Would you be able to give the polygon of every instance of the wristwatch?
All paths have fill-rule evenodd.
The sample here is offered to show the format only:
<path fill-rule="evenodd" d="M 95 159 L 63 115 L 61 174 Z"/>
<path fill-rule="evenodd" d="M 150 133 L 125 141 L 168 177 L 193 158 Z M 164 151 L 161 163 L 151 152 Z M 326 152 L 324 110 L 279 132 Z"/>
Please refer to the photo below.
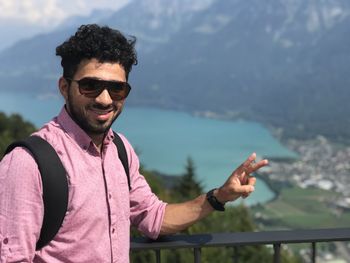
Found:
<path fill-rule="evenodd" d="M 209 203 L 215 210 L 220 211 L 225 211 L 225 209 L 224 204 L 223 204 L 217 200 L 218 199 L 214 196 L 213 192 L 217 189 L 215 188 L 211 190 L 206 194 L 206 198 Z"/>

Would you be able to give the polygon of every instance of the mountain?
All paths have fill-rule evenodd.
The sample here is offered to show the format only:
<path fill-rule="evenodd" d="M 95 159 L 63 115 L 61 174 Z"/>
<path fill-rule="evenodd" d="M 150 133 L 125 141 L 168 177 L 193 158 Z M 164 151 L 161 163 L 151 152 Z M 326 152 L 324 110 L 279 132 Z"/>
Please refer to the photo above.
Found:
<path fill-rule="evenodd" d="M 276 127 L 282 127 L 284 136 L 313 136 L 318 133 L 337 139 L 342 139 L 349 136 L 349 120 L 347 116 L 350 110 L 349 105 L 346 101 L 350 94 L 348 88 L 350 80 L 346 70 L 350 61 L 349 2 L 345 1 L 267 1 L 252 0 L 248 1 L 231 1 L 219 2 L 203 12 L 167 44 L 148 56 L 145 65 L 138 80 L 142 80 L 143 97 L 157 90 L 152 103 L 182 110 L 211 111 L 227 116 L 247 118 L 264 122 Z M 149 72 L 158 72 L 161 67 L 163 72 L 156 76 Z M 164 73 L 164 67 L 169 69 Z"/>
<path fill-rule="evenodd" d="M 78 28 L 80 25 L 90 23 L 98 23 L 102 20 L 106 19 L 115 14 L 115 10 L 103 9 L 93 9 L 90 14 L 86 16 L 82 15 L 76 16 L 71 16 L 66 19 L 61 23 L 60 22 L 59 28 L 63 29 L 64 28 Z"/>
<path fill-rule="evenodd" d="M 105 16 L 102 18 L 100 10 L 96 10 L 88 17 L 83 16 L 71 17 L 56 30 L 46 34 L 42 34 L 26 39 L 19 41 L 11 47 L 1 52 L 0 53 L 0 81 L 2 81 L 0 89 L 10 87 L 14 91 L 44 93 L 57 93 L 56 88 L 56 80 L 61 73 L 60 61 L 55 55 L 55 48 L 75 32 L 79 24 L 90 23 L 97 23 L 114 27 L 128 34 L 137 36 L 138 41 L 137 48 L 141 58 L 143 53 L 152 50 L 160 43 L 167 42 L 170 36 L 184 26 L 186 18 L 190 17 L 195 13 L 200 11 L 210 6 L 213 0 L 174 0 L 169 3 L 158 0 L 146 0 L 141 2 L 137 1 L 132 1 L 129 5 L 114 13 L 108 12 L 104 12 Z M 136 17 L 140 19 L 133 19 Z"/>
<path fill-rule="evenodd" d="M 280 136 L 305 138 L 320 134 L 336 140 L 348 140 L 350 136 L 350 107 L 347 101 L 350 96 L 350 75 L 347 71 L 350 65 L 350 2 L 343 0 L 322 0 L 318 1 L 306 0 L 251 0 L 203 1 L 176 0 L 169 2 L 158 0 L 132 1 L 122 9 L 103 18 L 98 17 L 99 23 L 109 25 L 137 37 L 138 43 L 139 64 L 133 70 L 131 75 L 132 93 L 128 103 L 141 106 L 151 106 L 188 111 L 207 116 L 219 116 L 230 119 L 243 118 L 258 121 L 272 127 L 277 128 Z M 0 90 L 10 87 L 13 91 L 48 92 L 56 92 L 55 82 L 61 71 L 58 58 L 54 56 L 54 48 L 69 36 L 76 28 L 63 27 L 59 30 L 20 42 L 0 54 Z"/>
<path fill-rule="evenodd" d="M 136 36 L 138 40 L 138 52 L 145 53 L 150 52 L 159 47 L 159 44 L 165 44 L 170 42 L 174 34 L 183 30 L 192 19 L 194 16 L 199 15 L 202 11 L 211 7 L 215 0 L 175 0 L 165 2 L 161 0 L 144 0 L 142 1 L 133 1 L 122 10 L 107 18 L 100 21 L 101 24 L 106 24 L 119 29 L 128 34 L 131 34 Z"/>
<path fill-rule="evenodd" d="M 18 21 L 14 19 L 1 19 L 0 17 L 0 34 L 3 36 L 0 43 L 0 51 L 9 47 L 13 44 L 19 39 L 31 37 L 39 32 L 45 31 L 46 29 L 45 27 L 38 25 L 36 26 L 25 24 L 21 21 Z"/>

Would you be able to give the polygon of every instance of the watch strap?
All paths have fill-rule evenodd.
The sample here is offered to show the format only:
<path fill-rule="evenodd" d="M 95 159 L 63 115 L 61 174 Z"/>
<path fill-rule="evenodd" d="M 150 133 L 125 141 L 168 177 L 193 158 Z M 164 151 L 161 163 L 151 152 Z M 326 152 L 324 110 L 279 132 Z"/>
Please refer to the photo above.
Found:
<path fill-rule="evenodd" d="M 209 203 L 215 210 L 220 211 L 225 211 L 225 209 L 224 204 L 223 204 L 217 200 L 217 199 L 214 195 L 214 191 L 217 189 L 215 188 L 211 190 L 206 194 L 206 198 Z"/>

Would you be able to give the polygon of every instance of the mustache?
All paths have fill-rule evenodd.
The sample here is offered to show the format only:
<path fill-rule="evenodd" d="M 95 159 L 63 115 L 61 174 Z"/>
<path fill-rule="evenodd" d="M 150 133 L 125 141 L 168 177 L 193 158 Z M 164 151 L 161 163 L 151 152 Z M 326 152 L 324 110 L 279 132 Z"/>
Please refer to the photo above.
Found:
<path fill-rule="evenodd" d="M 107 111 L 112 110 L 117 110 L 117 107 L 113 104 L 109 105 L 105 105 L 97 103 L 95 103 L 91 105 L 90 104 L 89 108 L 94 109 Z"/>

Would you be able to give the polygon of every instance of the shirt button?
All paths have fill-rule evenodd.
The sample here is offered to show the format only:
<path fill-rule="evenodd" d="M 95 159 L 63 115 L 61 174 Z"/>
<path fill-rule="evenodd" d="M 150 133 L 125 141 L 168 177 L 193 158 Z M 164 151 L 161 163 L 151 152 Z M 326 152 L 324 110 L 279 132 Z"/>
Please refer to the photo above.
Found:
<path fill-rule="evenodd" d="M 8 244 L 8 238 L 5 238 L 3 241 L 4 244 Z"/>
<path fill-rule="evenodd" d="M 108 198 L 111 199 L 112 199 L 112 194 L 108 194 Z"/>
<path fill-rule="evenodd" d="M 115 232 L 115 228 L 112 228 L 112 234 L 116 233 Z"/>

